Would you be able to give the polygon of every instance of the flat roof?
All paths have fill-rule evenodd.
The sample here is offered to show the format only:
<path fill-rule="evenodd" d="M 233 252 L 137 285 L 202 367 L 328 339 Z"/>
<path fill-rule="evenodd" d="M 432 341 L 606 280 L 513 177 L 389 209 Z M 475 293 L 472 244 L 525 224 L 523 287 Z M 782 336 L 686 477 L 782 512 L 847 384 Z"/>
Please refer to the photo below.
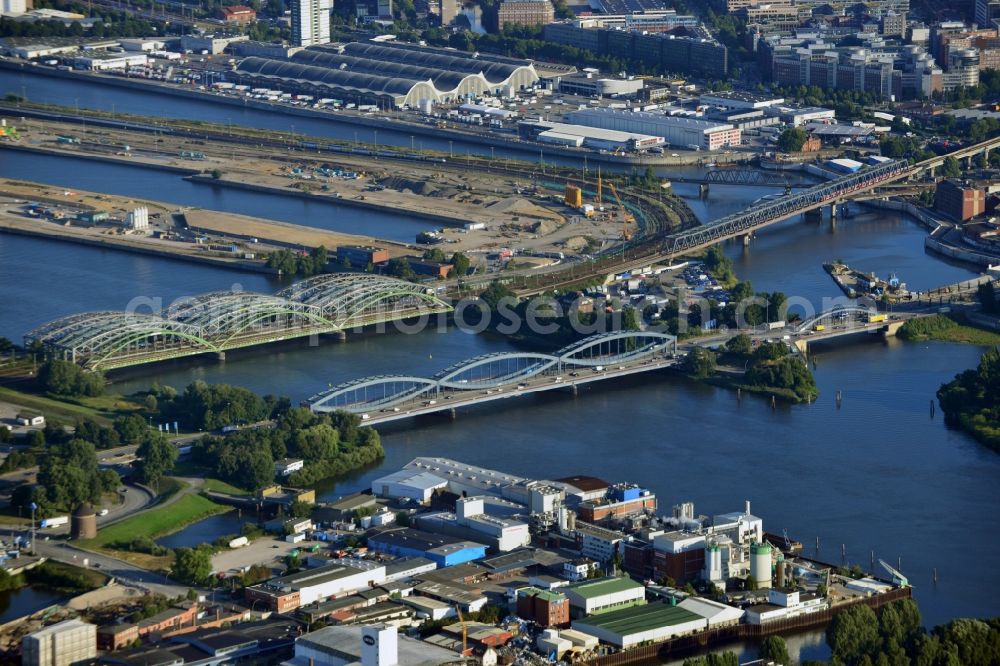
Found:
<path fill-rule="evenodd" d="M 678 606 L 671 606 L 664 602 L 656 602 L 593 616 L 573 622 L 585 626 L 600 628 L 624 636 L 643 632 L 666 626 L 674 626 L 704 619 L 700 616 Z"/>
<path fill-rule="evenodd" d="M 406 557 L 386 563 L 385 566 L 387 576 L 414 570 L 428 566 L 436 569 L 436 563 L 426 558 L 420 557 Z"/>
<path fill-rule="evenodd" d="M 589 599 L 614 593 L 638 589 L 644 589 L 642 585 L 630 578 L 624 577 L 619 577 L 615 578 L 605 578 L 577 583 L 567 586 L 566 590 L 571 591 L 585 599 Z"/>
<path fill-rule="evenodd" d="M 604 490 L 610 487 L 610 483 L 597 477 L 584 475 L 574 475 L 556 479 L 555 482 L 564 483 L 573 486 L 578 489 L 585 492 L 595 492 L 600 490 Z"/>
<path fill-rule="evenodd" d="M 356 625 L 349 626 L 330 626 L 309 633 L 296 639 L 296 642 L 320 652 L 341 658 L 346 653 L 360 661 L 363 627 Z M 401 634 L 397 638 L 398 663 L 410 666 L 437 666 L 443 663 L 452 663 L 462 659 L 457 653 Z"/>
<path fill-rule="evenodd" d="M 420 472 L 409 469 L 404 469 L 392 473 L 374 480 L 372 485 L 383 484 L 397 484 L 422 490 L 431 490 L 446 485 L 448 481 L 440 476 L 426 472 Z"/>
<path fill-rule="evenodd" d="M 279 590 L 283 588 L 295 589 L 322 584 L 379 568 L 384 565 L 363 560 L 346 560 L 342 559 L 317 568 L 303 571 L 272 579 L 256 585 L 251 589 L 272 590 Z"/>

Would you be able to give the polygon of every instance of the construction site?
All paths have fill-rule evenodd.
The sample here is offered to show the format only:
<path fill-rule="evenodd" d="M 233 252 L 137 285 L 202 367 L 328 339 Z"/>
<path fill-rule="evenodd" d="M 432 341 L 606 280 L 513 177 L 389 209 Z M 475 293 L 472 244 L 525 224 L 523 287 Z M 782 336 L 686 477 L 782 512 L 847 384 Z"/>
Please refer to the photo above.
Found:
<path fill-rule="evenodd" d="M 398 256 L 414 247 L 440 245 L 448 255 L 458 251 L 474 256 L 516 259 L 513 266 L 490 264 L 490 269 L 531 268 L 574 256 L 597 254 L 625 241 L 654 236 L 696 223 L 688 205 L 657 184 L 628 185 L 628 178 L 592 172 L 581 178 L 580 170 L 466 156 L 450 159 L 426 152 L 421 157 L 367 150 L 354 151 L 300 140 L 293 145 L 250 144 L 248 138 L 215 134 L 208 128 L 197 139 L 189 133 L 179 136 L 169 130 L 143 131 L 57 120 L 30 120 L 11 130 L 1 147 L 53 155 L 97 160 L 171 172 L 194 183 L 321 201 L 344 211 L 337 229 L 330 230 L 324 220 L 303 219 L 292 225 L 205 211 L 182 211 L 199 219 L 196 226 L 225 239 L 255 238 L 277 246 L 306 250 L 321 245 L 377 243 Z M 376 224 L 352 224 L 351 208 L 412 219 L 412 237 L 392 239 L 380 234 Z M 2 193 L 13 198 L 37 199 L 44 194 L 35 185 L 25 188 L 7 182 Z M 165 216 L 181 212 L 181 205 L 140 201 Z"/>

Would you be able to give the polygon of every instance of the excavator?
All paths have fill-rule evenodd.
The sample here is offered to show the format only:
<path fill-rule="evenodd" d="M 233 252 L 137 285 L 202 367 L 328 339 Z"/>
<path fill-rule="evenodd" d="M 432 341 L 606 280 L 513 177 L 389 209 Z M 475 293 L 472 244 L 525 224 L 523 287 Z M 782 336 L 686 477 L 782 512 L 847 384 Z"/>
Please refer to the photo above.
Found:
<path fill-rule="evenodd" d="M 619 207 L 623 222 L 622 233 L 622 239 L 629 242 L 633 236 L 633 232 L 630 225 L 635 223 L 635 219 L 628 211 L 624 205 L 613 182 L 609 182 L 608 185 Z"/>

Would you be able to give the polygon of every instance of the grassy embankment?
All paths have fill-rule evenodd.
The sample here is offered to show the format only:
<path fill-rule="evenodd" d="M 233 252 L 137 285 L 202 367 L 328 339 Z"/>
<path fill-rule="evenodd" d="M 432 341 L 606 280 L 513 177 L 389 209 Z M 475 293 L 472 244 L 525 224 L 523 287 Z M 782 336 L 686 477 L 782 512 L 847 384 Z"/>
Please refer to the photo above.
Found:
<path fill-rule="evenodd" d="M 91 419 L 102 425 L 110 425 L 116 417 L 130 413 L 141 412 L 142 408 L 139 404 L 121 395 L 107 395 L 92 397 L 69 398 L 63 397 L 57 399 L 43 395 L 26 392 L 0 386 L 0 401 L 18 405 L 27 409 L 43 413 L 49 421 L 66 424 L 72 424 L 79 418 Z"/>
<path fill-rule="evenodd" d="M 1000 345 L 1000 333 L 995 332 L 963 324 L 947 316 L 939 314 L 934 316 L 911 319 L 900 328 L 898 335 L 902 339 L 910 341 L 926 341 L 931 340 L 952 342 L 986 346 Z"/>
<path fill-rule="evenodd" d="M 200 495 L 194 494 L 187 494 L 166 506 L 150 509 L 120 522 L 101 529 L 95 539 L 81 541 L 76 544 L 83 548 L 103 552 L 147 569 L 168 569 L 172 560 L 172 555 L 153 555 L 116 549 L 114 545 L 128 543 L 141 538 L 155 539 L 180 530 L 190 524 L 220 513 L 229 511 L 230 507 L 222 506 Z"/>

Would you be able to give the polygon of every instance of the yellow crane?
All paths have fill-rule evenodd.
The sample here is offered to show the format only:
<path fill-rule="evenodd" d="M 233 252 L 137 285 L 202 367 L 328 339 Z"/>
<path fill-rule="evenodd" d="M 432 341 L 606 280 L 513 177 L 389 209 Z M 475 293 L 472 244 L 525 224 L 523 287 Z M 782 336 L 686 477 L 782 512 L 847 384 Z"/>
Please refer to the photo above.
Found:
<path fill-rule="evenodd" d="M 628 212 L 621 199 L 613 183 L 609 182 L 609 187 L 618 205 L 623 220 L 622 239 L 626 241 L 631 240 L 633 234 L 629 225 L 635 221 L 633 216 Z"/>

